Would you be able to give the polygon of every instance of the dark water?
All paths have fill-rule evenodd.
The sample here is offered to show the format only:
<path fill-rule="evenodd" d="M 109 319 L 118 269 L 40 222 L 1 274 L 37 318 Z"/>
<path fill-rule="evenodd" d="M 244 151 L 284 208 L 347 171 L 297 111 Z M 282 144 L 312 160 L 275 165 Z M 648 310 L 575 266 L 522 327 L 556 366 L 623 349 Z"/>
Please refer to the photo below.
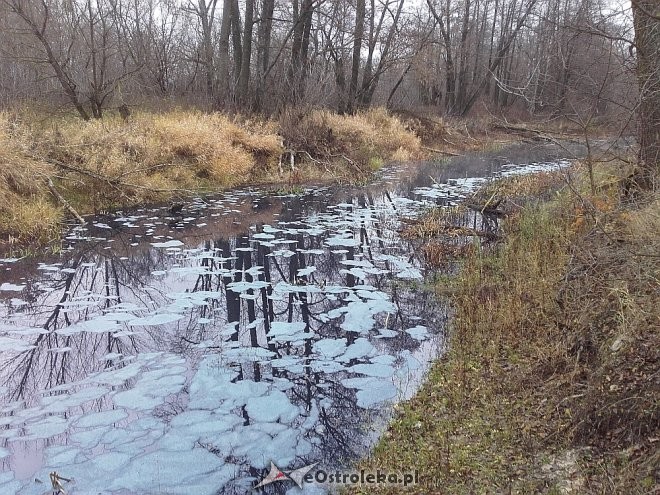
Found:
<path fill-rule="evenodd" d="M 286 470 L 316 462 L 325 469 L 345 466 L 369 451 L 390 416 L 393 404 L 414 394 L 432 359 L 441 352 L 449 308 L 422 289 L 428 274 L 413 246 L 400 238 L 401 218 L 415 216 L 432 204 L 454 204 L 489 177 L 558 167 L 570 153 L 554 146 L 526 146 L 457 158 L 444 163 L 396 164 L 386 168 L 376 182 L 362 189 L 313 188 L 298 196 L 275 196 L 259 190 L 241 190 L 189 202 L 182 217 L 170 217 L 165 208 L 148 208 L 90 219 L 89 225 L 69 230 L 61 255 L 46 259 L 0 260 L 0 494 L 51 494 L 48 472 L 55 471 L 72 482 L 63 483 L 70 494 L 134 494 L 151 493 L 192 494 L 245 493 L 268 471 L 271 461 Z M 269 490 L 295 493 L 299 489 L 291 482 L 270 485 Z M 307 484 L 304 492 L 324 491 Z"/>

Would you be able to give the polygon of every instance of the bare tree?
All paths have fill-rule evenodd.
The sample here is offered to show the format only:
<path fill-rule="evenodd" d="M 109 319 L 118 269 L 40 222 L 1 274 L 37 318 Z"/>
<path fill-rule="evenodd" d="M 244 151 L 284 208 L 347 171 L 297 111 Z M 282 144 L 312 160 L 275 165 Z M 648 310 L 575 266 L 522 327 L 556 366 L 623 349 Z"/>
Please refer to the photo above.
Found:
<path fill-rule="evenodd" d="M 37 63 L 43 61 L 50 65 L 64 92 L 80 116 L 85 120 L 89 120 L 90 116 L 83 106 L 78 86 L 75 82 L 71 73 L 67 68 L 66 60 L 60 58 L 55 48 L 49 39 L 47 32 L 51 18 L 51 10 L 47 1 L 43 0 L 39 3 L 22 0 L 2 0 L 12 13 L 22 20 L 27 29 L 28 34 L 34 37 L 41 46 L 43 59 L 37 60 Z"/>
<path fill-rule="evenodd" d="M 242 60 L 238 84 L 238 101 L 243 104 L 246 104 L 249 96 L 249 87 L 251 64 L 252 42 L 254 19 L 254 0 L 246 0 L 246 7 L 244 25 L 244 32 Z"/>
<path fill-rule="evenodd" d="M 9 101 L 12 94 L 54 102 L 53 93 L 58 91 L 83 119 L 98 118 L 117 100 L 138 103 L 146 97 L 166 97 L 212 109 L 223 108 L 243 112 L 275 112 L 287 105 L 332 107 L 344 113 L 375 105 L 406 106 L 433 105 L 438 112 L 467 116 L 478 101 L 498 112 L 524 107 L 528 112 L 559 117 L 580 111 L 591 102 L 587 93 L 600 85 L 602 69 L 593 61 L 614 54 L 607 85 L 601 89 L 596 117 L 616 104 L 605 102 L 628 99 L 614 91 L 630 78 L 623 69 L 634 57 L 626 55 L 625 21 L 603 13 L 604 0 L 428 0 L 419 3 L 402 0 L 296 0 L 288 3 L 271 0 L 0 0 L 0 101 Z M 635 0 L 636 48 L 640 63 L 638 75 L 644 98 L 640 113 L 646 130 L 657 124 L 657 27 L 654 0 Z M 657 149 L 650 145 L 657 130 L 642 137 L 643 163 L 657 161 Z M 600 43 L 594 36 L 610 41 Z"/>

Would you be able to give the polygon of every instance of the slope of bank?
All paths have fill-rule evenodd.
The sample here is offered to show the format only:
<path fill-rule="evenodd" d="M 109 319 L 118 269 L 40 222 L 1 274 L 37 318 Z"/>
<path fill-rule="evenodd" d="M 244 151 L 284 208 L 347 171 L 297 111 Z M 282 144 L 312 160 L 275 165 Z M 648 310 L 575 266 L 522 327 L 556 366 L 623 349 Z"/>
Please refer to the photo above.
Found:
<path fill-rule="evenodd" d="M 127 120 L 117 116 L 86 122 L 71 117 L 43 118 L 30 112 L 0 113 L 0 230 L 3 242 L 21 244 L 57 238 L 59 221 L 65 216 L 92 213 L 168 200 L 180 200 L 187 196 L 267 181 L 293 188 L 303 180 L 324 179 L 347 181 L 358 179 L 371 172 L 387 160 L 409 160 L 423 156 L 419 136 L 398 118 L 381 109 L 372 109 L 355 115 L 342 116 L 325 111 L 286 112 L 277 120 L 256 120 L 216 113 L 210 114 L 192 111 L 172 111 L 161 113 L 134 112 Z M 437 122 L 441 132 L 444 124 Z"/>
<path fill-rule="evenodd" d="M 438 279 L 438 297 L 451 297 L 455 311 L 447 352 L 433 367 L 425 384 L 413 399 L 403 404 L 382 441 L 361 468 L 403 471 L 418 470 L 420 482 L 410 493 L 464 494 L 473 493 L 657 493 L 660 459 L 658 422 L 660 381 L 658 373 L 660 308 L 659 262 L 660 202 L 656 193 L 631 198 L 622 196 L 623 164 L 597 171 L 593 193 L 583 171 L 510 180 L 489 186 L 476 201 L 485 204 L 502 198 L 497 208 L 507 214 L 496 245 L 471 244 L 457 250 L 455 230 L 445 228 L 460 214 L 436 212 L 411 230 L 413 235 L 422 236 L 428 261 L 440 265 L 459 263 L 459 276 Z M 400 487 L 369 487 L 358 493 L 399 493 Z"/>
<path fill-rule="evenodd" d="M 71 115 L 24 109 L 0 112 L 0 251 L 21 251 L 30 246 L 40 249 L 50 241 L 58 239 L 63 219 L 166 201 L 183 202 L 190 196 L 216 192 L 233 187 L 267 183 L 279 190 L 295 192 L 306 182 L 352 183 L 366 181 L 384 162 L 417 160 L 424 158 L 440 159 L 468 151 L 485 149 L 520 140 L 544 141 L 567 137 L 580 138 L 580 130 L 562 122 L 503 126 L 495 119 L 446 120 L 436 116 L 401 111 L 392 113 L 380 108 L 368 109 L 353 115 L 340 115 L 326 110 L 303 108 L 286 109 L 275 119 L 248 118 L 244 116 L 186 110 L 152 112 L 136 110 L 127 117 L 108 113 L 104 119 L 85 122 Z"/>

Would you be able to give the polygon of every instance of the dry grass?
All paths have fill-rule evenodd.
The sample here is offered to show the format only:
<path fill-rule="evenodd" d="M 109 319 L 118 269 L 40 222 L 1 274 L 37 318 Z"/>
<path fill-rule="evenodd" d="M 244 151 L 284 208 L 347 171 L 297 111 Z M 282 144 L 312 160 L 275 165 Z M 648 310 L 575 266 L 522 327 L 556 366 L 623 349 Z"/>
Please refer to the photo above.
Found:
<path fill-rule="evenodd" d="M 456 139 L 460 137 L 457 131 L 443 119 L 439 117 L 424 116 L 410 112 L 401 111 L 397 114 L 404 121 L 407 128 L 415 133 L 420 139 L 423 144 L 428 146 L 453 145 Z"/>
<path fill-rule="evenodd" d="M 38 197 L 27 199 L 15 199 L 5 215 L 1 215 L 0 230 L 11 237 L 11 243 L 21 244 L 33 242 L 47 242 L 56 239 L 59 233 L 59 227 L 63 217 L 63 212 L 48 199 Z"/>
<path fill-rule="evenodd" d="M 363 179 L 371 170 L 379 168 L 386 159 L 408 160 L 419 156 L 420 140 L 398 120 L 381 108 L 350 116 L 341 116 L 325 111 L 309 111 L 289 112 L 277 122 L 174 109 L 163 113 L 134 112 L 127 123 L 116 114 L 88 122 L 69 116 L 43 117 L 30 109 L 13 115 L 0 115 L 0 232 L 19 242 L 43 239 L 56 231 L 57 222 L 62 216 L 62 206 L 53 201 L 44 181 L 33 178 L 54 177 L 55 186 L 72 206 L 81 213 L 96 212 L 154 202 L 201 192 L 210 192 L 260 181 L 278 182 L 298 182 L 327 175 L 336 179 Z M 289 177 L 278 168 L 284 152 L 283 141 L 287 148 L 298 152 L 296 168 Z M 30 216 L 38 211 L 43 214 L 41 224 Z"/>
<path fill-rule="evenodd" d="M 327 162 L 337 162 L 348 161 L 355 164 L 362 171 L 369 171 L 379 167 L 386 160 L 407 160 L 420 157 L 421 142 L 415 133 L 406 128 L 398 118 L 389 114 L 383 108 L 376 108 L 352 115 L 340 115 L 324 110 L 288 110 L 281 116 L 279 124 L 286 148 L 301 154 L 302 159 L 307 154 L 315 159 Z"/>
<path fill-rule="evenodd" d="M 412 490 L 417 493 L 655 493 L 658 489 L 658 442 L 659 384 L 657 368 L 660 346 L 657 330 L 660 319 L 660 264 L 658 260 L 658 195 L 632 207 L 621 204 L 615 170 L 608 169 L 599 175 L 597 193 L 590 194 L 585 173 L 577 174 L 569 187 L 546 202 L 528 201 L 504 222 L 505 241 L 495 250 L 476 248 L 464 259 L 459 277 L 441 282 L 451 287 L 455 311 L 449 351 L 432 369 L 428 380 L 416 396 L 403 406 L 365 468 L 419 469 L 421 484 Z M 511 191 L 520 191 L 520 184 L 513 184 Z M 382 488 L 381 492 L 397 493 L 394 489 Z M 536 192 L 532 183 L 523 187 Z"/>
<path fill-rule="evenodd" d="M 52 203 L 49 193 L 44 185 L 43 178 L 55 172 L 52 167 L 42 162 L 26 157 L 24 151 L 16 140 L 11 137 L 16 124 L 13 117 L 6 113 L 0 113 L 0 232 L 5 240 L 12 243 L 45 242 L 57 236 L 59 222 L 62 216 L 60 210 Z"/>
<path fill-rule="evenodd" d="M 62 194 L 81 214 L 163 200 L 204 190 L 216 190 L 243 184 L 276 164 L 281 152 L 281 140 L 270 122 L 248 121 L 238 124 L 225 115 L 173 111 L 163 114 L 136 113 L 128 122 L 112 116 L 100 121 L 85 122 L 72 118 L 40 120 L 29 112 L 13 115 L 1 114 L 0 122 L 0 230 L 7 241 L 22 243 L 48 240 L 56 235 L 58 223 L 63 216 L 62 206 L 53 199 L 44 181 L 51 176 Z"/>
<path fill-rule="evenodd" d="M 243 184 L 254 175 L 276 162 L 281 152 L 280 140 L 270 124 L 253 122 L 244 124 L 233 123 L 227 115 L 175 111 L 162 114 L 136 113 L 128 123 L 112 117 L 99 121 L 84 122 L 77 120 L 63 121 L 33 130 L 33 139 L 36 144 L 35 152 L 47 159 L 75 167 L 83 172 L 67 171 L 73 175 L 71 183 L 66 184 L 74 196 L 81 180 L 86 186 L 93 185 L 96 194 L 89 202 L 94 210 L 120 205 L 124 206 L 164 199 L 183 190 L 213 189 L 230 187 Z"/>

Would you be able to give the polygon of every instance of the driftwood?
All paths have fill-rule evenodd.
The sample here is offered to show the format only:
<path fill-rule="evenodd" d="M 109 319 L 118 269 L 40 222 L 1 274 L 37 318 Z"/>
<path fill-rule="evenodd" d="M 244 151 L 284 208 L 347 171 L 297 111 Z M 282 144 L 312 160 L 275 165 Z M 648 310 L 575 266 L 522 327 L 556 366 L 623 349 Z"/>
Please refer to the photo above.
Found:
<path fill-rule="evenodd" d="M 98 180 L 107 184 L 118 192 L 122 196 L 126 196 L 125 191 L 120 187 L 146 190 L 154 192 L 196 194 L 196 191 L 186 189 L 172 188 L 158 188 L 126 182 L 121 180 L 124 177 L 138 173 L 174 166 L 174 164 L 166 163 L 156 165 L 132 170 L 121 174 L 115 177 L 109 177 L 81 168 L 66 164 L 58 160 L 48 157 L 42 157 L 34 155 L 29 155 L 34 158 L 42 160 L 55 166 L 67 172 L 72 172 Z"/>
<path fill-rule="evenodd" d="M 476 211 L 483 215 L 487 215 L 501 217 L 507 214 L 504 210 L 499 208 L 502 200 L 498 200 L 494 202 L 489 201 L 483 204 L 471 203 L 467 203 L 466 206 L 472 210 Z"/>
<path fill-rule="evenodd" d="M 436 153 L 445 155 L 450 156 L 463 156 L 463 155 L 453 152 L 441 150 L 434 148 L 426 146 L 421 146 L 422 149 Z"/>
<path fill-rule="evenodd" d="M 492 127 L 497 130 L 502 130 L 513 133 L 518 134 L 529 139 L 537 141 L 554 141 L 554 139 L 546 133 L 540 130 L 535 129 L 531 129 L 523 126 L 518 126 L 507 124 L 508 125 L 500 124 L 496 124 Z"/>
<path fill-rule="evenodd" d="M 79 214 L 63 196 L 58 192 L 53 183 L 51 177 L 46 177 L 45 180 L 47 186 L 50 191 L 65 208 L 82 224 L 84 225 L 86 222 Z"/>

